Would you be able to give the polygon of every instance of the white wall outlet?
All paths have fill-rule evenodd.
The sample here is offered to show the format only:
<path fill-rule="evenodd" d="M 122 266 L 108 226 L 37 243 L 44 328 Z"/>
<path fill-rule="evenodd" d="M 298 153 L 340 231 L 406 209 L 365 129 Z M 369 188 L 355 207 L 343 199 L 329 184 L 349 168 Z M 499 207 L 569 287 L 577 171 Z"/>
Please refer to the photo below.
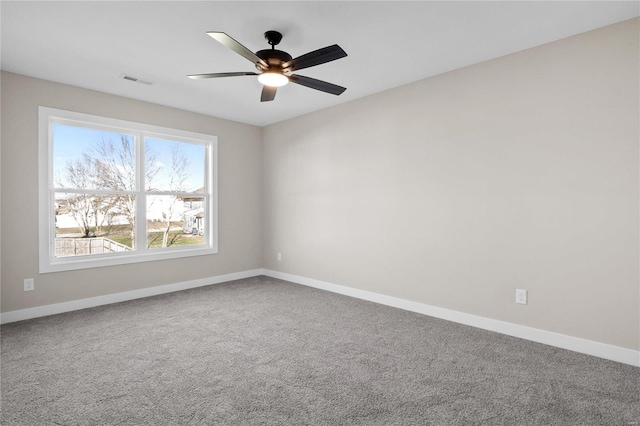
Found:
<path fill-rule="evenodd" d="M 283 253 L 279 252 L 277 254 L 277 259 L 278 261 L 282 261 L 282 254 Z"/>
<path fill-rule="evenodd" d="M 24 279 L 24 291 L 31 291 L 35 290 L 35 285 L 33 277 L 28 279 Z"/>
<path fill-rule="evenodd" d="M 516 289 L 516 303 L 518 304 L 522 304 L 526 305 L 527 303 L 527 290 L 521 289 Z"/>

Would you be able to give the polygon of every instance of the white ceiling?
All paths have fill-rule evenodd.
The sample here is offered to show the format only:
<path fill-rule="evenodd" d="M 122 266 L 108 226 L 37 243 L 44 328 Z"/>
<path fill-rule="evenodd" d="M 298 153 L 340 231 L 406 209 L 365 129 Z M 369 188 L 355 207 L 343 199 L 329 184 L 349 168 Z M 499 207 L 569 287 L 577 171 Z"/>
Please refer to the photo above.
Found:
<path fill-rule="evenodd" d="M 4 70 L 233 120 L 262 126 L 365 96 L 424 78 L 501 56 L 638 16 L 640 5 L 636 1 L 620 2 L 316 2 L 304 1 L 272 2 L 151 2 L 141 1 L 119 2 L 1 2 L 1 66 Z M 186 74 L 234 71 L 255 71 L 252 64 L 206 35 L 206 31 L 224 31 L 253 51 L 269 48 L 263 37 L 264 30 L 282 31 L 284 38 L 278 48 L 296 56 L 333 44 L 338 44 L 350 55 L 340 60 L 303 70 L 299 74 L 331 82 L 349 88 L 339 97 L 294 84 L 280 88 L 275 101 L 259 103 L 261 85 L 254 76 L 203 80 L 187 80 Z M 120 79 L 122 72 L 154 83 L 149 86 Z"/>

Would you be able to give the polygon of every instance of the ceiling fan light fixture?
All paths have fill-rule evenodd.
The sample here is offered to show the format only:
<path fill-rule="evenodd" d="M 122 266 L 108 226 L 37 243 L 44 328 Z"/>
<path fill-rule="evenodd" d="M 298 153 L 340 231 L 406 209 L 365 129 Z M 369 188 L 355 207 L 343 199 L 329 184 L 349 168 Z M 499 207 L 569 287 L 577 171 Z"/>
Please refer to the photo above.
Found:
<path fill-rule="evenodd" d="M 275 87 L 280 87 L 286 85 L 289 81 L 288 77 L 281 73 L 275 72 L 264 72 L 258 76 L 258 81 L 262 84 L 266 86 Z"/>

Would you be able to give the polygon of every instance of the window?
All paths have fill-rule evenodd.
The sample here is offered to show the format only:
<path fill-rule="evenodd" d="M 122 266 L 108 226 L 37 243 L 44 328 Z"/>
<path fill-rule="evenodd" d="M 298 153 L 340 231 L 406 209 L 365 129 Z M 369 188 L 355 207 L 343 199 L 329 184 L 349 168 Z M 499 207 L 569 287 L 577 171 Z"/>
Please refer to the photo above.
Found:
<path fill-rule="evenodd" d="M 39 107 L 39 162 L 40 273 L 217 253 L 217 138 L 213 136 L 43 107 Z"/>

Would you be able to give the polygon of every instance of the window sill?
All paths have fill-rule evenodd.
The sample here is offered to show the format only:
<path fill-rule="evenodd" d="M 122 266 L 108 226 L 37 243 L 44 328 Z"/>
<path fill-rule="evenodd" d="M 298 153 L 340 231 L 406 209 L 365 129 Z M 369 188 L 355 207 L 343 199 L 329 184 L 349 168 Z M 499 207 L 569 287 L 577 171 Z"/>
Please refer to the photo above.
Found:
<path fill-rule="evenodd" d="M 217 248 L 185 248 L 173 249 L 167 248 L 157 252 L 153 250 L 134 254 L 129 253 L 125 254 L 114 253 L 103 255 L 77 256 L 73 256 L 50 259 L 41 259 L 39 270 L 40 273 L 49 273 L 112 266 L 136 263 L 183 258 L 197 256 L 217 254 L 218 252 Z"/>

